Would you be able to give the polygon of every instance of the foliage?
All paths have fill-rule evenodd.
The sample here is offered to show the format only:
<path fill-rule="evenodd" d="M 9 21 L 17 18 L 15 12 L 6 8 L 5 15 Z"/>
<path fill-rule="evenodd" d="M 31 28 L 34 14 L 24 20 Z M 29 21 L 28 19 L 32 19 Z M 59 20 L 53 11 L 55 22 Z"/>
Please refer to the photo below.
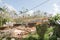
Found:
<path fill-rule="evenodd" d="M 54 16 L 49 18 L 49 22 L 50 24 L 48 25 L 48 24 L 44 23 L 40 25 L 36 25 L 36 32 L 38 33 L 34 35 L 34 34 L 32 35 L 32 34 L 31 35 L 28 35 L 29 37 L 23 39 L 23 40 L 57 40 L 57 37 L 60 37 L 60 25 L 59 24 L 57 24 L 57 22 L 55 21 L 60 20 L 60 14 L 58 14 Z M 0 12 L 0 26 L 1 26 L 7 22 L 12 21 L 14 19 L 10 18 L 10 17 L 7 11 L 5 11 L 5 9 L 2 8 L 0 8 L 0 10 L 1 12 Z M 15 22 L 19 23 L 18 22 L 21 23 L 23 21 L 24 22 L 25 20 L 31 19 L 31 18 L 33 19 L 38 17 L 28 17 L 28 18 L 22 18 L 21 20 L 20 18 L 15 19 Z M 51 35 L 51 37 L 50 37 L 50 34 L 48 33 L 53 32 L 53 35 Z M 39 15 L 39 13 L 37 15 Z M 28 22 L 28 21 L 25 21 Z M 17 15 L 15 14 L 15 15 Z M 50 27 L 49 26 L 50 25 Z M 51 27 L 51 26 L 53 26 Z M 5 37 L 5 36 L 3 35 Z M 46 14 L 46 13 L 45 13 Z M 40 17 L 39 17 L 40 18 Z M 24 21 L 23 20 L 24 20 Z M 6 34 L 7 35 L 7 34 Z"/>
<path fill-rule="evenodd" d="M 49 18 L 49 21 L 51 25 L 56 25 L 56 21 L 59 20 L 60 20 L 60 14 L 58 14 L 54 16 Z"/>
<path fill-rule="evenodd" d="M 51 35 L 52 36 L 50 33 L 52 32 L 53 34 L 54 29 L 53 31 L 54 27 L 49 27 L 51 28 L 48 28 L 44 36 L 44 40 L 49 40 L 50 36 Z"/>
<path fill-rule="evenodd" d="M 1 26 L 7 22 L 10 21 L 12 21 L 12 19 L 9 15 L 9 14 L 4 8 L 0 8 L 0 26 Z"/>
<path fill-rule="evenodd" d="M 40 40 L 44 40 L 44 36 L 47 30 L 48 25 L 46 24 L 43 24 L 36 26 L 37 33 L 40 37 L 39 36 Z"/>
<path fill-rule="evenodd" d="M 58 36 L 60 39 L 60 24 L 56 22 L 59 20 L 60 20 L 60 14 L 58 14 L 54 16 L 49 19 L 50 25 L 54 27 L 54 31 L 52 37 L 51 35 L 50 40 L 57 40 Z"/>
<path fill-rule="evenodd" d="M 38 40 L 39 37 L 37 33 L 35 34 L 31 34 L 27 35 L 30 37 L 24 38 L 22 39 L 25 40 Z"/>
<path fill-rule="evenodd" d="M 28 35 L 29 37 L 22 39 L 25 40 L 47 40 L 51 39 L 49 35 L 51 35 L 48 33 L 55 31 L 53 30 L 54 28 L 55 27 L 45 28 L 45 26 L 39 25 L 37 27 L 36 25 L 37 31 L 37 33 L 36 34 L 32 34 Z"/>
<path fill-rule="evenodd" d="M 0 26 L 1 26 L 7 22 L 7 19 L 0 18 Z"/>

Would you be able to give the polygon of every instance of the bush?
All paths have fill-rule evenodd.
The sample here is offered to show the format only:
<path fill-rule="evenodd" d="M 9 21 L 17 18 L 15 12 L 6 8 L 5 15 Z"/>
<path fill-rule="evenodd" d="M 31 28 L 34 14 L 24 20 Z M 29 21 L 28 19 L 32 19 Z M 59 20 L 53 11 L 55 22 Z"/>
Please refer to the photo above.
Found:
<path fill-rule="evenodd" d="M 54 29 L 53 31 L 54 27 L 49 27 L 51 28 L 48 28 L 44 36 L 44 40 L 49 40 L 50 36 L 51 38 L 53 34 L 50 33 L 53 33 Z"/>
<path fill-rule="evenodd" d="M 57 40 L 57 36 L 56 35 L 52 35 L 49 39 L 50 40 Z"/>
<path fill-rule="evenodd" d="M 47 30 L 48 25 L 46 24 L 43 24 L 36 26 L 36 30 L 38 35 L 40 36 L 39 39 L 40 40 L 44 40 L 44 36 Z"/>

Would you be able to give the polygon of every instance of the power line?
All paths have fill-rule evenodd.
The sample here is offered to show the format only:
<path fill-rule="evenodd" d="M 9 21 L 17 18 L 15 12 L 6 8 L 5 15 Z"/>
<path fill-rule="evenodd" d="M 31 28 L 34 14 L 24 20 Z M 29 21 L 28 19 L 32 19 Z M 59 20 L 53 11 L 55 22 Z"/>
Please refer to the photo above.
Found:
<path fill-rule="evenodd" d="M 44 4 L 50 0 L 47 0 L 45 1 L 40 4 L 39 4 L 27 11 L 26 12 L 30 11 Z"/>

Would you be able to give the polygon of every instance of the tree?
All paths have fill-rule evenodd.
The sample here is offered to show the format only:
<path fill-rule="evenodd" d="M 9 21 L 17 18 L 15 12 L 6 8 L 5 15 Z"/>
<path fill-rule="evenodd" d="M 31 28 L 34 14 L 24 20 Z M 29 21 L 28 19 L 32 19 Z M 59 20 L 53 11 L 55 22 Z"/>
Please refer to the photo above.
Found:
<path fill-rule="evenodd" d="M 52 37 L 56 36 L 54 37 L 57 39 L 56 37 L 60 37 L 60 26 L 59 22 L 60 18 L 60 14 L 58 14 L 54 16 L 49 19 L 50 25 L 54 27 L 54 31 Z M 57 21 L 58 21 L 58 22 L 57 23 Z"/>
<path fill-rule="evenodd" d="M 7 21 L 11 21 L 11 18 L 9 14 L 4 8 L 0 8 L 0 26 L 1 26 L 7 22 Z"/>

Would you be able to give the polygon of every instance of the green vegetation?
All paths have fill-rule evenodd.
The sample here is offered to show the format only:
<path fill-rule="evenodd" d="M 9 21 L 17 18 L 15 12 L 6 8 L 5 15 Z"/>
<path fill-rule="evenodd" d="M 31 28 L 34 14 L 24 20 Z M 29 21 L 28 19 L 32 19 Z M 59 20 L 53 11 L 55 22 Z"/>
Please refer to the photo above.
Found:
<path fill-rule="evenodd" d="M 3 8 L 0 8 L 0 26 L 1 26 L 6 23 L 6 22 L 11 21 L 13 20 L 10 16 L 8 12 L 9 11 L 5 11 L 7 10 Z"/>
<path fill-rule="evenodd" d="M 22 38 L 22 40 L 57 40 L 57 38 L 60 38 L 60 21 L 59 20 L 60 20 L 60 14 L 58 14 L 54 16 L 49 18 L 48 22 L 47 23 L 43 23 L 39 25 L 36 25 L 36 33 L 35 34 L 29 34 L 28 37 L 25 38 Z M 13 18 L 11 18 L 9 14 L 8 11 L 6 11 L 6 9 L 3 8 L 0 8 L 0 27 L 2 27 L 3 24 L 5 24 L 6 22 L 13 21 Z M 39 17 L 38 14 L 36 18 L 36 15 L 34 17 L 26 17 L 24 18 L 23 16 L 21 19 L 19 18 L 14 19 L 14 20 L 16 23 L 19 23 L 22 22 L 23 23 L 25 21 L 25 22 L 28 22 L 31 19 L 32 21 L 33 19 L 41 18 L 41 17 Z M 43 16 L 46 17 L 46 15 Z M 10 38 L 7 38 L 10 39 Z M 45 14 L 47 14 L 45 13 Z M 15 13 L 15 12 L 14 12 Z M 16 14 L 15 14 L 16 15 Z M 42 17 L 43 18 L 43 17 Z M 29 20 L 28 19 L 29 19 Z M 17 38 L 16 38 L 17 39 Z"/>
<path fill-rule="evenodd" d="M 60 25 L 55 21 L 60 20 L 60 15 L 58 14 L 53 17 L 49 18 L 49 25 L 48 24 L 45 24 L 43 23 L 42 25 L 38 25 L 36 26 L 36 31 L 37 31 L 38 38 L 37 36 L 33 37 L 33 35 L 27 38 L 26 40 L 57 40 L 57 38 L 59 38 L 60 37 L 60 27 L 59 27 Z M 49 26 L 50 25 L 50 26 Z"/>

